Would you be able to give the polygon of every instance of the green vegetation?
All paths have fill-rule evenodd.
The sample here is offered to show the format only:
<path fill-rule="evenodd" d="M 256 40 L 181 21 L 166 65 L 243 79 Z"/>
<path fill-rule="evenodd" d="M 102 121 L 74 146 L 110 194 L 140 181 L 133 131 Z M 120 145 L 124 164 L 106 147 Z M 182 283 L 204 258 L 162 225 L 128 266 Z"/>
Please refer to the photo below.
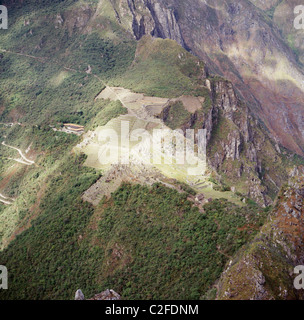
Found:
<path fill-rule="evenodd" d="M 212 106 L 212 101 L 208 89 L 201 89 L 201 96 L 205 98 L 205 100 L 200 109 L 199 109 L 193 113 L 187 111 L 182 101 L 178 101 L 172 102 L 167 106 L 160 116 L 167 126 L 173 130 L 181 128 L 184 126 L 188 127 L 192 129 L 199 129 L 203 128 L 204 123 L 206 119 L 206 115 Z"/>
<path fill-rule="evenodd" d="M 90 205 L 81 202 L 80 195 L 96 178 L 96 174 L 91 170 L 83 168 L 81 159 L 71 155 L 62 167 L 62 175 L 56 175 L 50 181 L 50 187 L 40 205 L 42 212 L 29 229 L 18 236 L 0 256 L 2 261 L 10 270 L 10 290 L 0 292 L 1 298 L 14 299 L 19 298 L 25 299 L 38 298 L 43 299 L 72 298 L 75 290 L 80 287 L 88 297 L 108 287 L 113 288 L 122 294 L 125 299 L 198 299 L 204 295 L 219 277 L 229 256 L 233 255 L 239 248 L 256 234 L 265 217 L 263 213 L 257 214 L 259 207 L 240 208 L 224 200 L 217 200 L 205 206 L 205 213 L 202 213 L 187 200 L 187 193 L 181 193 L 157 184 L 151 188 L 135 185 L 124 185 L 112 195 L 111 200 L 104 200 L 95 211 Z"/>
<path fill-rule="evenodd" d="M 61 172 L 63 161 L 80 140 L 78 136 L 53 131 L 50 126 L 59 129 L 62 124 L 68 122 L 83 125 L 88 129 L 104 124 L 114 117 L 127 112 L 119 103 L 112 103 L 94 98 L 105 88 L 105 83 L 109 78 L 124 73 L 133 60 L 136 46 L 135 41 L 125 36 L 121 41 L 115 42 L 99 33 L 83 33 L 81 27 L 73 27 L 73 15 L 85 20 L 93 13 L 95 6 L 92 2 L 89 11 L 81 9 L 76 1 L 29 1 L 25 4 L 18 4 L 10 12 L 10 29 L 1 36 L 0 49 L 5 51 L 0 52 L 1 91 L 0 96 L 0 123 L 15 122 L 13 127 L 0 125 L 1 140 L 24 151 L 30 146 L 31 158 L 35 159 L 36 165 L 30 167 L 18 164 L 11 159 L 20 157 L 16 151 L 1 145 L 0 172 L 0 191 L 7 196 L 17 197 L 13 206 L 0 205 L 0 233 L 1 237 L 0 248 L 7 246 L 13 235 L 27 229 L 32 221 L 40 214 L 39 203 L 49 186 L 49 178 Z M 66 25 L 61 25 L 56 22 L 59 16 L 64 19 Z M 117 37 L 121 37 L 121 31 L 117 29 Z"/>
<path fill-rule="evenodd" d="M 272 7 L 267 10 L 265 10 L 266 15 L 270 18 L 271 21 L 273 21 L 274 16 L 275 12 L 278 7 L 284 0 L 278 0 L 277 3 L 275 3 Z"/>
<path fill-rule="evenodd" d="M 0 181 L 1 189 L 1 193 L 16 199 L 13 206 L 9 206 L 0 205 L 0 230 L 1 238 L 0 247 L 1 249 L 8 244 L 15 231 L 22 230 L 28 224 L 39 211 L 39 207 L 37 205 L 44 194 L 44 190 L 48 187 L 48 181 L 52 175 L 60 173 L 62 163 L 71 150 L 72 146 L 79 140 L 79 137 L 59 132 L 55 132 L 47 126 L 43 126 L 23 127 L 16 125 L 4 131 L 7 136 L 6 141 L 14 146 L 25 150 L 31 145 L 31 150 L 35 150 L 33 154 L 35 157 L 35 165 L 29 166 L 21 165 L 10 159 L 18 158 L 18 152 L 2 145 L 0 147 L 2 157 L 1 166 L 2 171 Z"/>
<path fill-rule="evenodd" d="M 137 43 L 130 37 L 126 37 L 119 29 L 115 29 L 116 35 L 120 40 L 118 41 L 108 38 L 97 32 L 85 33 L 81 27 L 74 27 L 74 17 L 87 21 L 96 6 L 92 3 L 88 11 L 79 8 L 76 1 L 57 1 L 52 3 L 45 1 L 26 1 L 28 3 L 15 7 L 10 16 L 10 30 L 1 37 L 0 48 L 10 52 L 0 52 L 1 91 L 0 96 L 0 105 L 5 106 L 5 110 L 0 112 L 0 122 L 17 121 L 30 124 L 40 124 L 44 123 L 53 124 L 57 121 L 62 122 L 75 122 L 79 124 L 87 124 L 98 112 L 98 105 L 101 101 L 94 101 L 95 97 L 103 90 L 107 81 L 111 78 L 121 76 L 132 63 Z M 54 18 L 58 15 L 65 21 L 65 26 L 56 22 L 59 18 Z"/>
<path fill-rule="evenodd" d="M 231 187 L 228 186 L 224 184 L 220 185 L 222 186 L 214 186 L 214 190 L 224 192 L 231 191 Z"/>
<path fill-rule="evenodd" d="M 198 193 L 196 191 L 187 184 L 182 182 L 178 182 L 179 187 L 185 192 L 193 196 L 194 196 Z"/>
<path fill-rule="evenodd" d="M 136 58 L 132 65 L 122 77 L 116 79 L 112 83 L 113 86 L 121 86 L 136 92 L 144 93 L 147 95 L 171 98 L 189 94 L 199 96 L 204 90 L 200 79 L 202 74 L 204 74 L 204 64 L 185 50 L 174 41 L 166 39 L 153 39 L 149 36 L 145 36 L 140 41 L 138 45 Z"/>
<path fill-rule="evenodd" d="M 84 125 L 86 131 L 102 126 L 127 111 L 119 101 L 95 99 L 106 85 L 121 86 L 147 95 L 170 98 L 188 95 L 204 97 L 205 101 L 196 114 L 195 129 L 201 128 L 205 115 L 212 105 L 210 92 L 205 86 L 205 65 L 173 41 L 145 37 L 137 44 L 130 34 L 126 33 L 117 21 L 106 15 L 93 18 L 98 1 L 85 1 L 91 5 L 87 11 L 75 0 L 62 1 L 30 0 L 23 4 L 18 4 L 10 17 L 10 30 L 0 39 L 1 59 L 0 123 L 14 122 L 13 127 L 0 125 L 0 140 L 28 152 L 28 156 L 35 161 L 35 165 L 26 166 L 12 160 L 19 156 L 17 151 L 0 144 L 0 191 L 15 200 L 11 206 L 0 205 L 0 263 L 9 268 L 9 291 L 0 291 L 0 299 L 71 299 L 78 288 L 82 289 L 87 297 L 109 288 L 116 290 L 126 299 L 211 299 L 215 297 L 214 283 L 218 280 L 228 260 L 258 232 L 269 212 L 248 199 L 242 208 L 223 199 L 215 200 L 198 209 L 190 199 L 197 193 L 189 185 L 180 182 L 180 193 L 157 183 L 151 187 L 125 184 L 95 207 L 82 200 L 82 194 L 100 178 L 102 172 L 84 167 L 85 155 L 73 154 L 73 148 L 82 140 L 78 136 L 52 130 L 67 122 Z M 220 144 L 236 126 L 221 116 L 211 139 L 209 153 L 213 156 L 223 148 Z M 186 110 L 181 102 L 171 104 L 166 124 L 173 129 L 179 128 L 193 116 Z M 237 163 L 228 161 L 224 163 L 221 181 L 209 180 L 216 183 L 215 189 L 226 191 L 230 189 L 228 182 L 235 178 L 240 185 L 245 185 L 244 176 L 240 180 L 236 174 Z M 274 156 L 272 152 L 264 158 L 263 167 L 271 166 Z M 301 162 L 284 153 L 282 163 Z M 279 159 L 277 164 L 261 173 L 261 178 L 282 164 Z M 205 188 L 207 195 L 218 197 L 221 193 Z M 213 77 L 209 81 L 216 81 L 221 78 Z M 227 192 L 222 196 L 233 197 Z"/>
<path fill-rule="evenodd" d="M 164 120 L 167 126 L 173 130 L 180 128 L 187 122 L 191 119 L 191 113 L 186 110 L 182 102 L 178 100 L 178 102 L 171 103 L 166 109 L 168 110 L 168 115 L 167 113 Z"/>
<path fill-rule="evenodd" d="M 127 114 L 128 110 L 124 107 L 123 106 L 120 101 L 114 101 L 110 102 L 109 100 L 100 100 L 101 105 L 103 106 L 100 112 L 93 118 L 92 123 L 90 127 L 93 128 L 97 128 L 95 127 L 106 125 L 110 120 L 115 118 L 119 116 L 120 115 Z"/>

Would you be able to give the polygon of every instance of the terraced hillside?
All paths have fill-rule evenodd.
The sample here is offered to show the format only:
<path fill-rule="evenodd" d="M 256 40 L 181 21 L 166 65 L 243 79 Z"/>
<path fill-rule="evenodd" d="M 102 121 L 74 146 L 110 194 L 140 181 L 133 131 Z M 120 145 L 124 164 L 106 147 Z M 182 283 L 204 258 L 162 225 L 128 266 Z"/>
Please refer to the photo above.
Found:
<path fill-rule="evenodd" d="M 267 228 L 265 224 L 282 186 L 297 171 L 293 168 L 304 163 L 299 132 L 293 136 L 288 129 L 280 139 L 275 135 L 277 128 L 269 126 L 264 113 L 260 116 L 251 91 L 243 90 L 248 82 L 242 82 L 233 66 L 224 72 L 228 62 L 222 55 L 206 54 L 196 44 L 202 40 L 193 34 L 193 43 L 183 17 L 177 12 L 188 3 L 164 1 L 157 6 L 158 1 L 34 0 L 4 0 L 10 12 L 10 26 L 8 30 L 0 30 L 0 248 L 0 265 L 6 265 L 9 271 L 9 291 L 0 291 L 0 299 L 71 299 L 79 287 L 87 297 L 111 287 L 125 299 L 203 299 L 228 298 L 222 294 L 228 262 L 238 256 Z M 140 158 L 152 152 L 151 148 L 136 149 L 137 141 L 130 145 L 134 149 L 130 164 L 100 163 L 100 134 L 103 129 L 114 129 L 122 139 L 121 122 L 128 122 L 130 129 L 152 133 L 154 129 L 165 129 L 174 149 L 173 133 L 177 130 L 184 140 L 187 129 L 206 133 L 206 159 L 194 158 L 204 164 L 194 176 L 189 174 L 190 165 L 179 165 L 174 158 L 171 164 L 167 151 L 160 154 L 162 163 L 157 165 L 143 164 Z M 200 12 L 206 12 L 206 20 L 214 28 L 219 10 L 205 2 L 192 1 L 189 9 L 194 18 Z M 66 133 L 64 124 L 76 124 L 84 127 L 84 134 Z M 228 16 L 235 14 L 236 2 L 227 1 L 234 4 Z M 191 12 L 201 6 L 208 11 Z M 197 135 L 194 150 L 199 149 Z M 271 286 L 276 286 L 275 278 L 271 278 Z M 240 6 L 250 5 L 241 1 Z"/>

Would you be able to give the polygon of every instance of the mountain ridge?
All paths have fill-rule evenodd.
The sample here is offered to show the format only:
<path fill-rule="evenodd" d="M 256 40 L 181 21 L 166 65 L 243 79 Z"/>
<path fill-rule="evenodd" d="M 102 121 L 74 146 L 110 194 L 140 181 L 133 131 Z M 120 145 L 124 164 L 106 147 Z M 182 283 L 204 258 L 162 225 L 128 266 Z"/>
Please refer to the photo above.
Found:
<path fill-rule="evenodd" d="M 111 287 L 125 299 L 237 299 L 303 299 L 292 288 L 290 266 L 302 262 L 303 254 L 298 244 L 303 229 L 289 228 L 284 218 L 302 211 L 303 141 L 303 94 L 300 83 L 302 78 L 300 34 L 288 30 L 286 20 L 280 29 L 276 26 L 287 3 L 289 10 L 296 1 L 221 1 L 125 0 L 80 1 L 6 0 L 10 15 L 10 27 L 0 37 L 0 69 L 1 75 L 0 108 L 0 145 L 0 264 L 6 264 L 10 272 L 10 291 L 0 293 L 1 299 L 73 299 L 75 288 L 82 288 L 88 297 Z M 152 130 L 157 124 L 172 129 L 207 129 L 207 173 L 193 181 L 180 173 L 173 177 L 145 168 L 139 173 L 124 167 L 105 169 L 96 164 L 97 128 L 111 126 L 116 129 L 123 118 L 140 130 Z M 254 280 L 249 292 L 243 289 L 247 282 L 234 271 L 242 267 L 247 251 L 256 253 L 258 258 L 248 269 Z M 262 254 L 257 245 L 267 247 L 269 265 L 276 264 L 281 275 L 258 269 Z M 62 130 L 67 123 L 80 125 L 85 134 L 78 135 Z M 285 259 L 285 240 L 277 237 L 283 229 L 291 249 L 289 259 Z M 268 232 L 279 224 L 277 236 Z M 21 163 L 20 155 L 35 163 Z M 277 290 L 282 283 L 289 294 Z M 291 175 L 290 186 L 284 185 Z M 89 137 L 96 139 L 88 146 Z"/>
<path fill-rule="evenodd" d="M 237 4 L 233 1 L 228 1 L 226 6 L 219 1 L 214 1 L 211 6 L 206 2 L 192 1 L 190 6 L 186 2 L 182 4 L 171 1 L 149 1 L 127 1 L 133 16 L 133 25 L 137 26 L 140 20 L 144 25 L 145 18 L 149 15 L 149 22 L 141 28 L 143 33 L 139 35 L 133 29 L 136 39 L 145 34 L 149 34 L 164 38 L 169 38 L 175 40 L 185 48 L 204 60 L 210 69 L 232 81 L 245 99 L 251 104 L 251 108 L 259 118 L 263 120 L 276 139 L 284 146 L 298 153 L 303 155 L 303 129 L 300 105 L 303 100 L 303 68 L 297 64 L 295 55 L 282 38 L 278 28 L 269 22 L 269 18 L 266 18 L 263 11 L 256 10 L 254 5 L 245 1 L 241 1 Z M 277 113 L 274 121 L 272 114 L 279 107 L 283 117 Z M 123 0 L 116 4 L 116 10 L 123 6 Z M 134 12 L 134 7 L 140 7 L 137 11 L 138 19 Z M 297 112 L 298 120 L 292 115 Z M 270 70 L 265 73 L 263 70 Z"/>

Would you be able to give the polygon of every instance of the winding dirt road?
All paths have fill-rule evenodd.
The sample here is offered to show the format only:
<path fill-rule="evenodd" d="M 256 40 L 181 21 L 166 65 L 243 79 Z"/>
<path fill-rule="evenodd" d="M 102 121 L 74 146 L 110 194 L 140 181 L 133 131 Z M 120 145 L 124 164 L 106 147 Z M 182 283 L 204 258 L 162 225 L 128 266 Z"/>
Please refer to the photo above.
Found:
<path fill-rule="evenodd" d="M 13 204 L 13 202 L 14 200 L 5 196 L 0 193 L 0 202 L 5 203 L 3 204 L 9 205 Z"/>
<path fill-rule="evenodd" d="M 12 149 L 17 150 L 20 155 L 22 159 L 23 160 L 17 159 L 11 159 L 13 160 L 26 165 L 31 165 L 35 164 L 35 162 L 31 160 L 30 160 L 23 154 L 21 150 L 17 148 L 6 144 L 4 140 L 1 144 Z"/>

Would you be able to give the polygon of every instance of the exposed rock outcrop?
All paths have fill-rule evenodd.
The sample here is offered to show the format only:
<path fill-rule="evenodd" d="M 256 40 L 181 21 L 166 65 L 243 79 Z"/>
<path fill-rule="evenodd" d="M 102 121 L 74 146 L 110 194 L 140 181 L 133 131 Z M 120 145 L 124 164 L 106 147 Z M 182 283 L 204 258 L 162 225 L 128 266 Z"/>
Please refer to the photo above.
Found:
<path fill-rule="evenodd" d="M 121 296 L 113 290 L 111 289 L 107 289 L 107 290 L 99 294 L 97 294 L 92 298 L 88 300 L 121 300 Z"/>
<path fill-rule="evenodd" d="M 132 29 L 135 37 L 138 41 L 144 35 L 149 34 L 153 36 L 163 38 L 163 39 L 168 38 L 176 41 L 184 47 L 185 47 L 185 44 L 181 34 L 180 27 L 177 21 L 177 11 L 173 9 L 163 6 L 163 4 L 153 1 L 149 0 L 141 1 L 131 0 L 127 0 L 130 11 L 132 15 Z M 137 10 L 137 6 L 141 6 L 141 10 Z"/>
<path fill-rule="evenodd" d="M 240 191 L 261 205 L 266 206 L 273 202 L 267 194 L 272 189 L 278 190 L 287 177 L 287 172 L 282 173 L 282 170 L 270 172 L 264 175 L 263 167 L 269 162 L 274 161 L 280 157 L 279 153 L 280 149 L 273 143 L 264 126 L 259 123 L 249 109 L 238 95 L 230 82 L 219 78 L 210 78 L 205 81 L 210 89 L 210 94 L 211 106 L 203 105 L 201 109 L 189 114 L 189 117 L 180 128 L 184 130 L 192 128 L 197 128 L 207 129 L 208 157 L 207 156 L 209 166 L 219 174 L 221 182 L 230 185 L 236 185 L 237 191 Z M 160 116 L 164 122 L 171 121 L 172 115 L 177 114 L 170 110 L 176 106 L 170 103 L 164 109 Z"/>
<path fill-rule="evenodd" d="M 218 298 L 226 300 L 233 299 L 237 300 L 242 299 L 265 300 L 274 299 L 304 299 L 304 291 L 294 289 L 294 267 L 300 265 L 304 265 L 304 252 L 303 248 L 304 230 L 304 187 L 303 168 L 297 168 L 292 173 L 288 184 L 283 188 L 281 192 L 274 210 L 268 222 L 251 244 L 242 249 L 238 254 L 229 264 L 220 281 Z"/>
<path fill-rule="evenodd" d="M 93 298 L 87 299 L 90 300 L 121 300 L 121 296 L 118 293 L 111 289 L 107 289 L 107 290 L 98 294 L 96 294 Z M 80 289 L 78 291 L 77 289 L 75 296 L 75 300 L 85 300 L 85 299 L 84 295 Z"/>
<path fill-rule="evenodd" d="M 304 142 L 303 114 L 300 101 L 304 101 L 303 73 L 299 69 L 295 56 L 285 43 L 277 29 L 269 24 L 266 12 L 264 16 L 250 1 L 226 1 L 216 0 L 211 2 L 192 0 L 180 1 L 168 0 L 164 1 L 156 0 L 128 0 L 129 8 L 133 18 L 132 31 L 136 39 L 140 39 L 145 33 L 157 37 L 174 39 L 185 48 L 204 60 L 211 71 L 230 80 L 246 101 L 256 116 L 261 119 L 276 139 L 285 147 L 299 154 L 303 154 Z M 266 10 L 270 10 L 267 1 L 259 2 L 259 6 Z M 223 105 L 229 104 L 228 97 L 223 97 Z M 117 8 L 118 11 L 123 9 L 122 1 Z M 294 41 L 293 46 L 298 46 L 298 41 Z M 279 17 L 274 20 L 281 22 Z"/>
<path fill-rule="evenodd" d="M 84 295 L 80 289 L 78 289 L 75 294 L 75 300 L 85 300 L 85 299 Z"/>

